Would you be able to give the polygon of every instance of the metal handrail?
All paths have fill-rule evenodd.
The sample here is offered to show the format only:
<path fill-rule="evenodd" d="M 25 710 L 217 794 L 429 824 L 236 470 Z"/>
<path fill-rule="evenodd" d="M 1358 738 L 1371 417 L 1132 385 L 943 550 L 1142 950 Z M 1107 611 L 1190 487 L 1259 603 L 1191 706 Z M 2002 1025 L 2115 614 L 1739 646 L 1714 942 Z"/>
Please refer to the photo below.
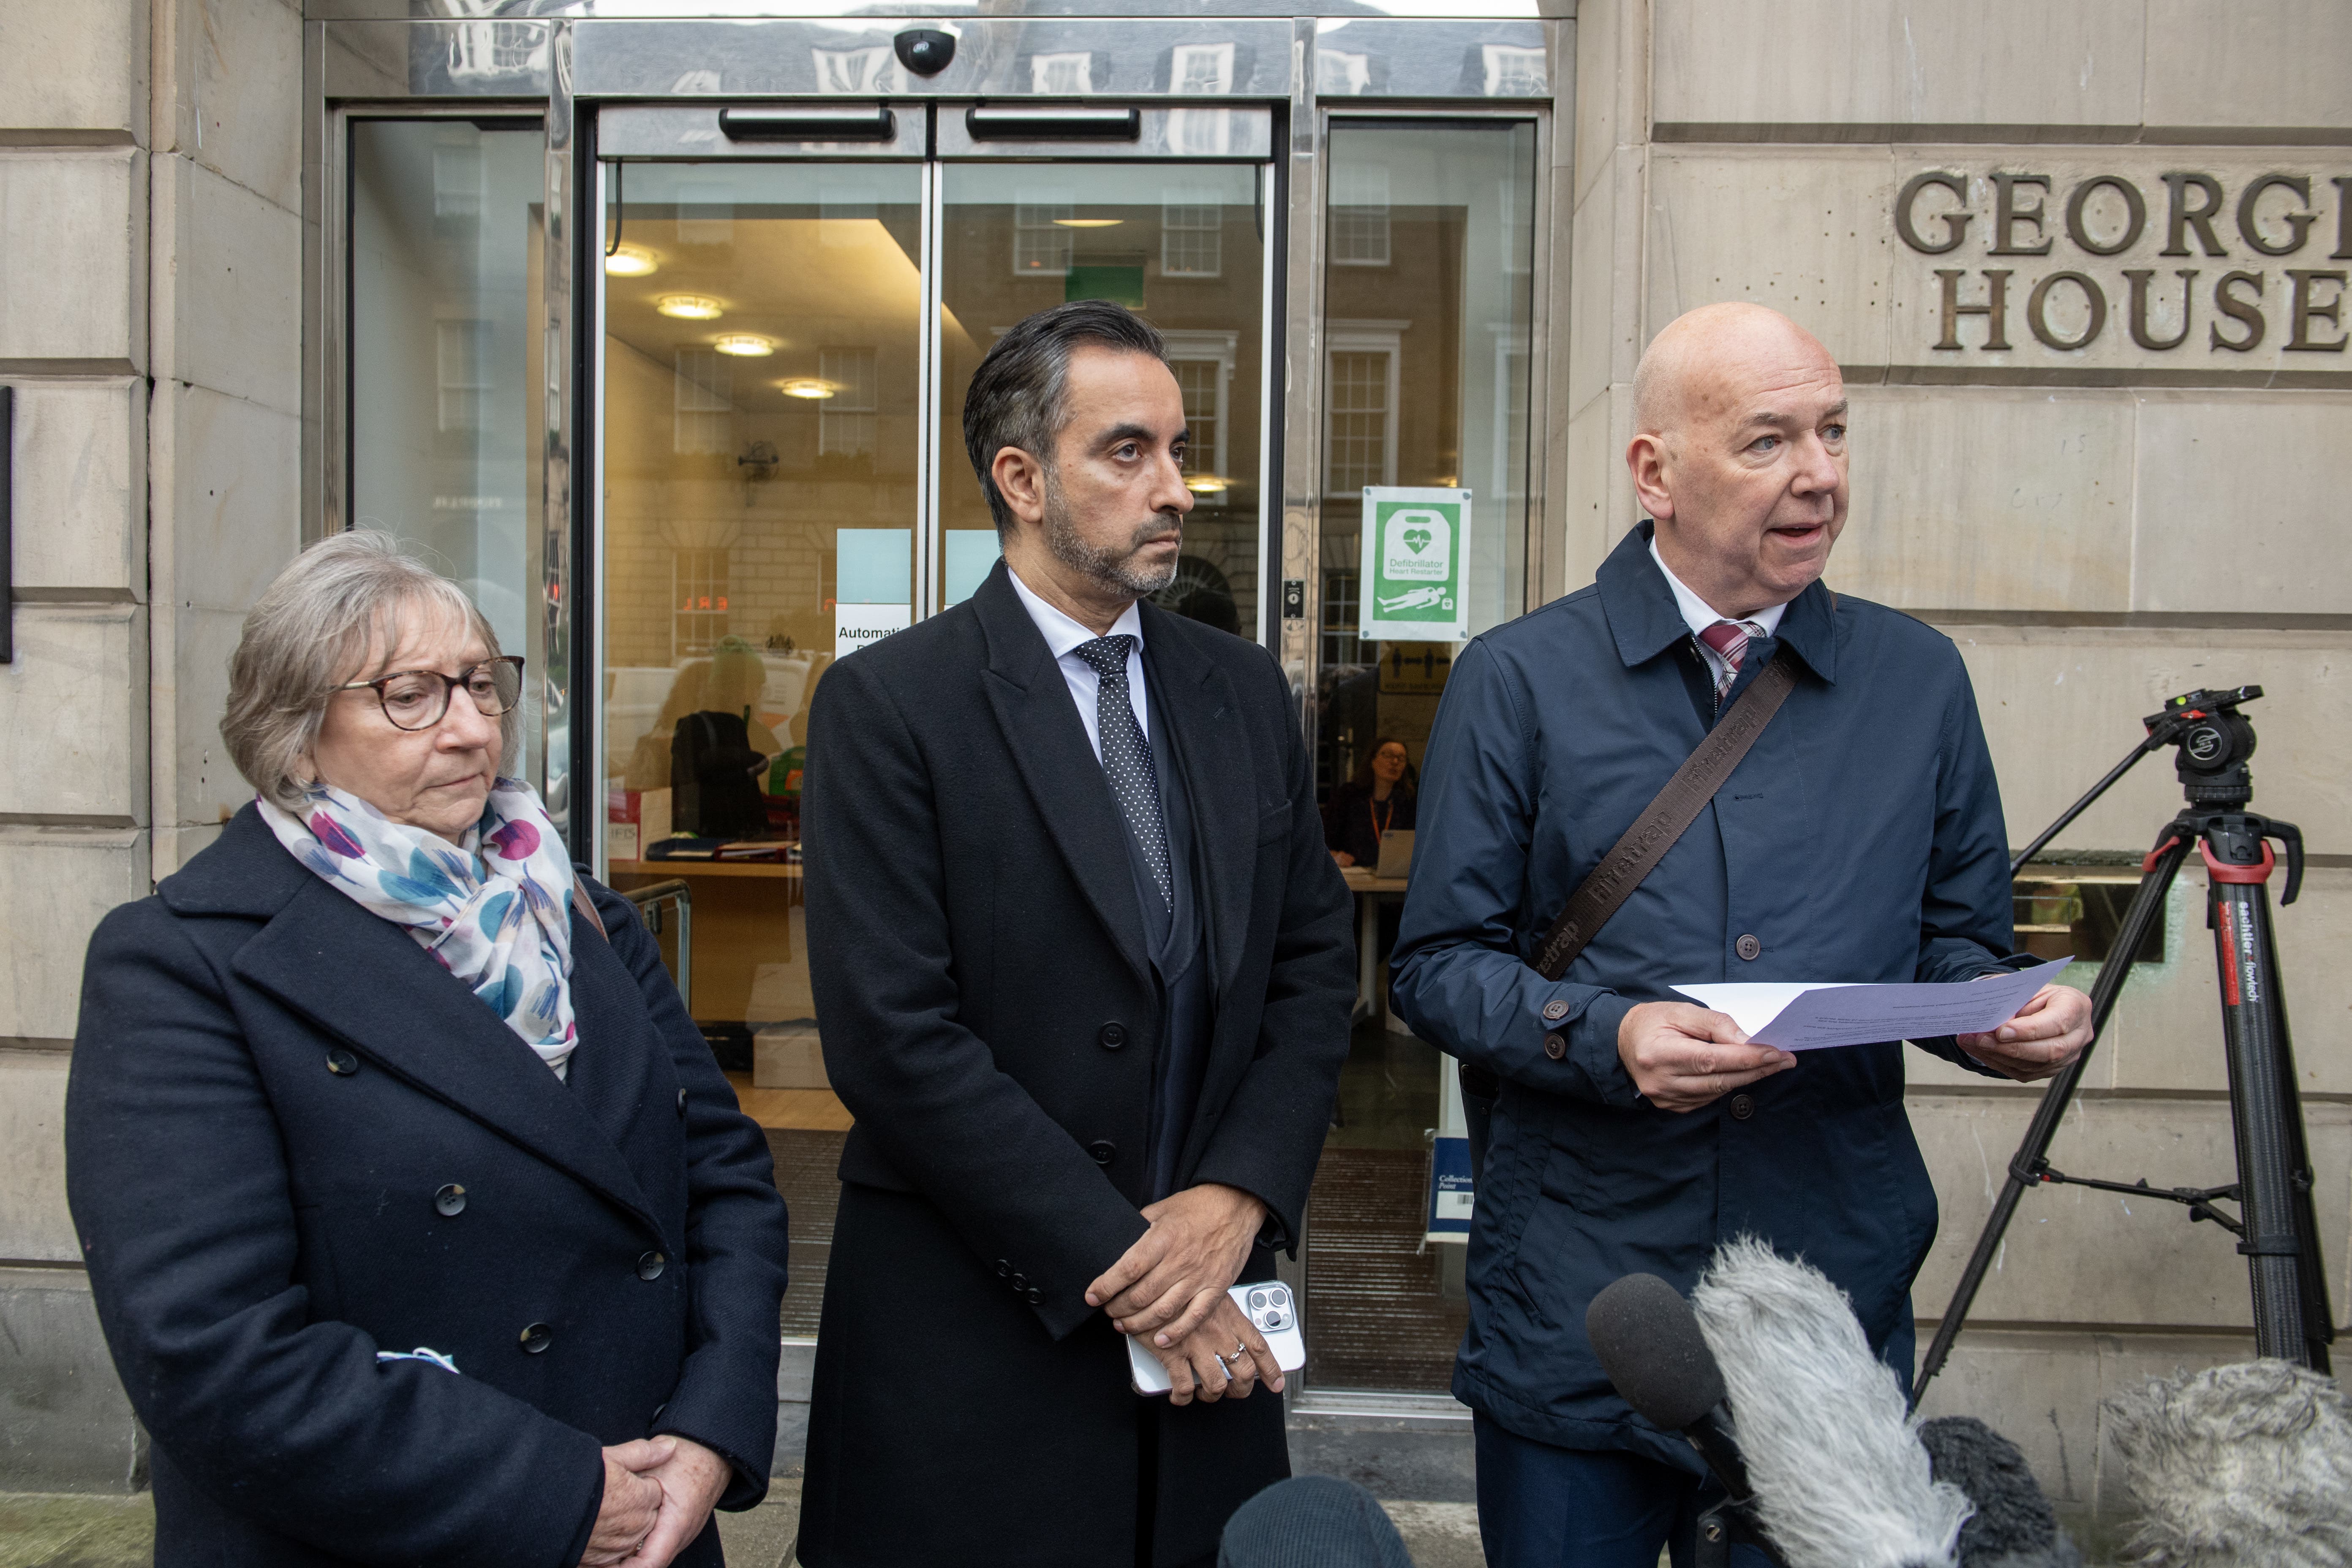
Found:
<path fill-rule="evenodd" d="M 691 1015 L 692 959 L 691 954 L 691 889 L 684 879 L 671 879 L 625 891 L 623 895 L 635 906 L 650 931 L 658 936 L 662 928 L 661 905 L 674 903 L 677 908 L 677 966 L 675 980 L 681 1002 Z"/>

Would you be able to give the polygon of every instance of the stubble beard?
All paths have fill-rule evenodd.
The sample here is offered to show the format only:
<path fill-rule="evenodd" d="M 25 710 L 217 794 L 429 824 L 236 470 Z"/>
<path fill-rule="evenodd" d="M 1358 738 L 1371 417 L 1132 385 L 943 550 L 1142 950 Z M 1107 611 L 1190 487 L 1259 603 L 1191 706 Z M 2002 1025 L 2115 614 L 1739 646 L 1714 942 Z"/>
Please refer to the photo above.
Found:
<path fill-rule="evenodd" d="M 1176 576 L 1177 563 L 1172 558 L 1164 567 L 1148 568 L 1134 564 L 1137 554 L 1148 543 L 1181 526 L 1181 518 L 1162 512 L 1135 525 L 1125 549 L 1092 546 L 1078 532 L 1056 480 L 1049 474 L 1045 488 L 1044 530 L 1048 552 L 1063 565 L 1082 574 L 1104 588 L 1134 599 L 1149 598 L 1167 588 Z"/>

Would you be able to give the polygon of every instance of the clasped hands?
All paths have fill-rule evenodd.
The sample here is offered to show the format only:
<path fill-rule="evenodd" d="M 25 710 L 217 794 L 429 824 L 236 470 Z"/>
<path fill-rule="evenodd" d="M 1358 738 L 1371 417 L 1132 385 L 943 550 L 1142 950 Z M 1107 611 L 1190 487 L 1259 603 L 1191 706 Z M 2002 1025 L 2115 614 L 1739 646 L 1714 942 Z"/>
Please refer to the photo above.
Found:
<path fill-rule="evenodd" d="M 1706 1106 L 1724 1094 L 1796 1066 L 1796 1056 L 1770 1046 L 1754 1045 L 1728 1016 L 1690 1003 L 1642 1003 L 1627 1012 L 1618 1029 L 1618 1052 L 1638 1091 L 1650 1102 L 1670 1111 L 1685 1112 Z M 2013 1018 L 1990 1033 L 1956 1037 L 1959 1047 L 1977 1061 L 2016 1081 L 2035 1081 L 2053 1075 L 2074 1060 L 2090 1041 L 2092 1011 L 2088 996 L 2072 987 L 2047 984 Z"/>
<path fill-rule="evenodd" d="M 1103 1308 L 1117 1331 L 1139 1341 L 1158 1357 L 1170 1374 L 1171 1404 L 1245 1397 L 1259 1382 L 1276 1393 L 1285 1386 L 1281 1371 L 1265 1339 L 1226 1293 L 1245 1263 L 1266 1215 L 1264 1202 L 1244 1191 L 1218 1184 L 1206 1184 L 1179 1192 L 1139 1211 L 1150 1228 L 1084 1292 L 1087 1305 Z"/>
<path fill-rule="evenodd" d="M 579 1568 L 664 1568 L 702 1531 L 712 1510 L 727 1486 L 732 1468 L 716 1452 L 685 1437 L 664 1436 L 604 1448 L 604 1494 L 591 1538 Z"/>

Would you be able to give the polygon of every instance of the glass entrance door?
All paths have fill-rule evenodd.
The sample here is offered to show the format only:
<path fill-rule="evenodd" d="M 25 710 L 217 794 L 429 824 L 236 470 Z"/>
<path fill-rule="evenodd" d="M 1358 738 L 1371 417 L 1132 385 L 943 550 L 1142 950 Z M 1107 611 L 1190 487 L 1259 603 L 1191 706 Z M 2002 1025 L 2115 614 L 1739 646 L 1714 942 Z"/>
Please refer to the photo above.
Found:
<path fill-rule="evenodd" d="M 1168 110 L 1143 118 L 1134 144 L 1066 159 L 1037 142 L 975 145 L 957 108 L 856 110 L 888 138 L 865 148 L 779 143 L 777 117 L 828 124 L 852 110 L 613 110 L 602 178 L 604 247 L 596 388 L 599 729 L 608 876 L 624 890 L 683 878 L 693 899 L 691 1011 L 768 1137 L 794 1219 L 793 1271 L 782 1324 L 792 1337 L 814 1334 L 847 1113 L 827 1087 L 809 980 L 797 810 L 811 700 L 832 663 L 970 595 L 997 560 L 996 536 L 961 439 L 961 393 L 989 346 L 1022 317 L 1072 299 L 1119 300 L 1163 330 L 1192 425 L 1193 511 L 1168 608 L 1248 637 L 1261 636 L 1269 167 L 1262 161 L 1169 156 Z M 938 127 L 954 120 L 947 158 L 931 156 Z"/>

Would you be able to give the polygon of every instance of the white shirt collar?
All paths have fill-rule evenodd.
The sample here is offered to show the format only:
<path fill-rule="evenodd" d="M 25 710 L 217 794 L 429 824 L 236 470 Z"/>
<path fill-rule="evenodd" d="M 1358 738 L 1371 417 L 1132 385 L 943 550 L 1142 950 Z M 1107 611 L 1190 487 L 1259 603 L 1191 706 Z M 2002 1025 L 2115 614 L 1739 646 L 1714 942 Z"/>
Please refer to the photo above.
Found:
<path fill-rule="evenodd" d="M 1007 574 L 1023 605 L 1045 639 L 1053 656 L 1058 660 L 1081 645 L 1095 640 L 1098 635 L 1034 594 L 1008 564 Z M 1143 637 L 1139 607 L 1131 602 L 1107 635 L 1129 635 L 1137 638 L 1139 651 Z"/>
<path fill-rule="evenodd" d="M 1692 633 L 1696 636 L 1721 620 L 1731 618 L 1722 616 L 1680 580 L 1666 565 L 1660 554 L 1654 533 L 1649 544 L 1649 552 L 1664 574 L 1680 612 Z M 1765 636 L 1773 636 L 1787 606 L 1787 601 L 1740 618 L 1761 627 Z"/>

